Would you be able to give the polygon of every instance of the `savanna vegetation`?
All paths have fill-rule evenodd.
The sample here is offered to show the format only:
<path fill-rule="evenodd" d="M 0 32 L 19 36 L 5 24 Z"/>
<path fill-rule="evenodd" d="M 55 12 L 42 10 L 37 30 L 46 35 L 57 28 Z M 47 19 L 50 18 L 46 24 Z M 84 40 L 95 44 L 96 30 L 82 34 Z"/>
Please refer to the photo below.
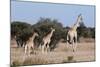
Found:
<path fill-rule="evenodd" d="M 77 48 L 76 54 L 77 54 L 76 56 L 73 56 L 73 53 L 69 51 L 71 51 L 71 47 L 69 45 L 68 46 L 66 46 L 66 35 L 67 35 L 68 30 L 71 28 L 67 26 L 65 27 L 61 23 L 63 22 L 60 22 L 57 20 L 56 19 L 50 19 L 50 18 L 40 18 L 40 20 L 38 20 L 37 22 L 35 22 L 36 24 L 29 24 L 29 22 L 22 22 L 22 21 L 13 21 L 13 22 L 11 22 L 11 39 L 13 39 L 12 42 L 11 46 L 16 45 L 15 39 L 16 41 L 19 41 L 17 43 L 18 46 L 20 45 L 22 46 L 23 44 L 25 44 L 27 40 L 29 40 L 29 37 L 31 37 L 32 34 L 33 34 L 33 32 L 37 32 L 40 35 L 38 37 L 35 38 L 35 47 L 39 47 L 40 43 L 42 43 L 42 40 L 44 36 L 46 36 L 52 30 L 50 29 L 51 27 L 55 29 L 55 32 L 53 33 L 53 37 L 51 38 L 51 43 L 49 45 L 50 45 L 50 48 L 51 50 L 54 50 L 48 53 L 48 54 L 42 54 L 41 51 L 36 48 L 35 50 L 36 51 L 36 54 L 31 54 L 30 58 L 29 56 L 24 55 L 24 48 L 15 48 L 15 47 L 14 48 L 13 47 L 11 47 L 11 67 L 18 67 L 18 66 L 22 66 L 22 65 L 52 64 L 52 63 L 70 63 L 70 62 L 76 62 L 77 61 L 78 62 L 78 61 L 93 61 L 95 59 L 94 57 L 96 57 L 94 56 L 96 54 L 94 53 L 94 49 L 96 49 L 94 48 L 94 41 L 93 42 L 91 41 L 91 42 L 85 42 L 85 41 L 83 42 L 82 43 L 80 42 L 81 39 L 80 38 L 84 38 L 83 40 L 85 40 L 85 37 L 86 39 L 89 39 L 89 41 L 90 41 L 90 39 L 93 39 L 94 40 L 95 39 L 95 28 L 94 27 L 88 27 L 84 23 L 81 23 L 80 26 L 77 28 L 77 31 L 78 31 L 78 42 L 80 42 L 80 43 L 78 43 L 78 48 Z M 21 43 L 18 45 L 18 43 Z M 14 41 L 13 40 L 14 40 Z M 62 42 L 61 42 L 62 41 Z"/>
<path fill-rule="evenodd" d="M 40 20 L 36 22 L 36 24 L 31 25 L 33 24 L 28 24 L 28 22 L 15 21 L 11 22 L 11 39 L 15 37 L 16 34 L 18 41 L 20 38 L 21 41 L 26 42 L 33 32 L 33 31 L 38 33 L 39 35 L 39 37 L 35 38 L 36 46 L 38 47 L 41 42 L 43 37 L 48 34 L 51 30 L 50 31 L 51 26 L 53 29 L 54 27 L 56 31 L 54 33 L 52 38 L 51 39 L 50 47 L 53 48 L 57 47 L 56 46 L 56 44 L 59 40 L 64 39 L 62 40 L 66 41 L 66 38 L 67 32 L 69 28 L 68 26 L 64 27 L 61 23 L 60 21 L 59 23 L 59 21 L 55 19 L 45 18 L 40 18 Z M 78 32 L 78 40 L 79 42 L 79 37 L 90 38 L 95 38 L 95 28 L 93 27 L 85 27 L 87 26 L 83 23 L 81 23 L 77 30 Z"/>

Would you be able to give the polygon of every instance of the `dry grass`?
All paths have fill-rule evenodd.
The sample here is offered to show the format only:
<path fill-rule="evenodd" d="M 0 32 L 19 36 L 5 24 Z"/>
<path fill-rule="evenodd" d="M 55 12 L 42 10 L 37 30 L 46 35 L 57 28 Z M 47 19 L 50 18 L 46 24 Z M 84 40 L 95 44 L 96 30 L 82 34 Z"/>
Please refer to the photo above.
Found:
<path fill-rule="evenodd" d="M 57 45 L 58 45 L 56 49 L 55 47 L 55 50 L 51 52 L 42 54 L 41 51 L 36 49 L 36 54 L 31 54 L 31 56 L 26 56 L 24 53 L 24 48 L 18 48 L 14 45 L 16 45 L 16 43 L 10 44 L 14 46 L 11 46 L 11 65 L 16 65 L 14 66 L 21 65 L 33 65 L 42 64 L 46 64 L 61 63 L 65 63 L 74 62 L 89 61 L 94 61 L 95 59 L 95 44 L 92 40 L 92 42 L 90 41 L 88 42 L 86 42 L 78 43 L 78 45 L 76 53 L 73 54 L 72 50 L 70 46 L 71 45 L 66 45 L 66 43 L 59 42 Z"/>

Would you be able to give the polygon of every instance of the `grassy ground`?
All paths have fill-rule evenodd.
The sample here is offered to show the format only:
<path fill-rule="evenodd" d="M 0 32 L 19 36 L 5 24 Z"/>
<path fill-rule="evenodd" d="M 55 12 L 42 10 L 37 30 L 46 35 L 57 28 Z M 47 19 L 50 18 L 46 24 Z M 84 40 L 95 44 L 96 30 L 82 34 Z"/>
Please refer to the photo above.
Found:
<path fill-rule="evenodd" d="M 64 63 L 75 62 L 90 61 L 94 61 L 95 59 L 95 45 L 94 40 L 87 39 L 86 41 L 81 41 L 83 42 L 78 43 L 77 51 L 73 54 L 72 50 L 70 45 L 67 44 L 66 46 L 66 43 L 60 42 L 56 45 L 58 45 L 57 48 L 54 49 L 54 51 L 47 53 L 43 53 L 45 54 L 41 53 L 41 52 L 40 50 L 36 50 L 36 54 L 31 54 L 31 56 L 26 56 L 24 53 L 24 48 L 20 47 L 22 48 L 17 48 L 15 41 L 11 41 L 11 65 L 30 65 L 45 64 L 60 63 Z"/>

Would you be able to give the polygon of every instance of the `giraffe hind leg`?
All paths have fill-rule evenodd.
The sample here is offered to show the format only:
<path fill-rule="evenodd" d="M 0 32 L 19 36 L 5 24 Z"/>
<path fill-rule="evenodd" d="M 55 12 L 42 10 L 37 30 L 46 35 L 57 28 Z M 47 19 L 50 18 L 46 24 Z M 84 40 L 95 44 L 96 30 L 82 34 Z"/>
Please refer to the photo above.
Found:
<path fill-rule="evenodd" d="M 42 53 L 44 53 L 45 49 L 44 51 L 45 47 L 45 45 L 46 44 L 42 45 Z"/>
<path fill-rule="evenodd" d="M 31 50 L 31 46 L 29 46 L 28 56 L 29 55 L 30 56 L 32 51 Z"/>
<path fill-rule="evenodd" d="M 26 44 L 25 46 L 25 54 L 26 54 L 28 50 L 28 46 Z"/>
<path fill-rule="evenodd" d="M 72 41 L 72 51 L 75 52 L 75 48 L 74 39 Z"/>
<path fill-rule="evenodd" d="M 47 52 L 49 52 L 50 51 L 50 47 L 48 42 L 47 47 Z"/>
<path fill-rule="evenodd" d="M 48 44 L 48 42 L 46 45 L 45 52 L 48 52 L 48 46 L 49 48 Z"/>

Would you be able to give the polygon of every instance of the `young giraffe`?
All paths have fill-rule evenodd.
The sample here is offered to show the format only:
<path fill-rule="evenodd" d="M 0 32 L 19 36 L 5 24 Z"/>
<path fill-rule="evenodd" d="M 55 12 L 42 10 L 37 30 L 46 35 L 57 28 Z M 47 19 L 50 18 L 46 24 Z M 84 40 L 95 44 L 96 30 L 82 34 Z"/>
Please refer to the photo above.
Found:
<path fill-rule="evenodd" d="M 29 56 L 31 52 L 31 47 L 34 51 L 34 43 L 35 45 L 34 41 L 35 37 L 39 35 L 38 34 L 34 32 L 32 36 L 33 37 L 30 37 L 25 46 L 25 54 L 26 54 L 28 50 Z"/>
<path fill-rule="evenodd" d="M 48 51 L 50 42 L 51 42 L 51 38 L 53 34 L 53 32 L 56 30 L 52 28 L 51 27 L 51 32 L 46 36 L 43 38 L 43 42 L 42 49 L 42 53 L 44 53 L 46 47 L 46 51 Z"/>
<path fill-rule="evenodd" d="M 76 23 L 68 30 L 67 39 L 67 40 L 71 45 L 72 43 L 73 52 L 75 52 L 77 47 L 77 28 L 79 25 L 79 24 L 83 22 L 82 19 L 82 18 L 81 14 L 80 14 L 77 19 Z"/>

